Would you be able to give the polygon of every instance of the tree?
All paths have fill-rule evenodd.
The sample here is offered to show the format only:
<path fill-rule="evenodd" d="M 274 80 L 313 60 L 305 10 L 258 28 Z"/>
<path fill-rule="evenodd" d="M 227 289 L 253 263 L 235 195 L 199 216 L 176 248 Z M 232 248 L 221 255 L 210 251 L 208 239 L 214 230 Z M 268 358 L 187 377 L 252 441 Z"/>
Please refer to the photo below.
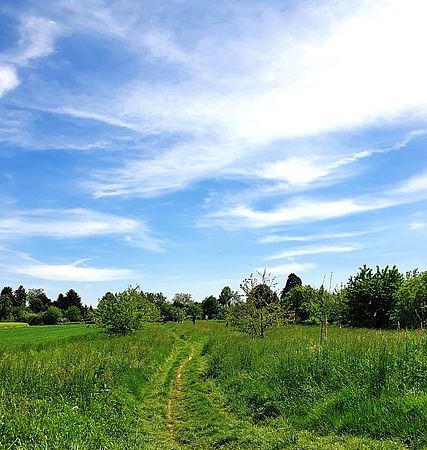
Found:
<path fill-rule="evenodd" d="M 10 319 L 11 309 L 11 300 L 8 294 L 7 293 L 3 293 L 1 294 L 0 295 L 0 321 L 5 321 Z"/>
<path fill-rule="evenodd" d="M 349 324 L 356 327 L 383 328 L 390 326 L 390 314 L 394 309 L 395 299 L 394 295 L 403 282 L 403 275 L 399 273 L 398 268 L 394 265 L 391 269 L 387 266 L 381 270 L 378 265 L 375 272 L 370 268 L 364 265 L 355 276 L 350 278 L 344 289 L 344 293 L 348 303 Z"/>
<path fill-rule="evenodd" d="M 189 305 L 193 302 L 191 294 L 183 293 L 176 293 L 172 301 L 172 306 L 177 309 L 175 311 L 177 317 L 177 321 L 179 322 L 183 322 L 186 316 L 187 309 Z"/>
<path fill-rule="evenodd" d="M 315 289 L 308 285 L 305 286 L 297 285 L 283 295 L 284 290 L 282 290 L 281 298 L 281 302 L 286 309 L 293 313 L 293 317 L 296 323 L 316 324 L 320 323 L 320 310 L 319 297 Z"/>
<path fill-rule="evenodd" d="M 81 311 L 79 312 L 83 312 L 83 306 L 81 298 L 77 292 L 72 289 L 70 289 L 65 295 L 65 296 L 61 293 L 59 294 L 57 299 L 54 303 L 54 305 L 64 311 L 65 311 L 72 306 L 78 307 L 77 308 Z"/>
<path fill-rule="evenodd" d="M 209 320 L 214 319 L 217 315 L 219 311 L 219 304 L 218 300 L 215 296 L 211 295 L 210 295 L 203 300 L 201 305 L 204 318 Z"/>
<path fill-rule="evenodd" d="M 274 278 L 264 270 L 262 273 L 258 272 L 256 277 L 253 273 L 240 284 L 245 296 L 244 300 L 240 299 L 236 305 L 232 308 L 229 317 L 231 325 L 242 331 L 250 333 L 261 338 L 265 336 L 266 330 L 274 325 L 279 325 L 288 321 L 288 313 L 282 306 L 279 301 L 278 296 L 275 290 L 276 283 Z"/>
<path fill-rule="evenodd" d="M 98 308 L 98 321 L 110 332 L 114 334 L 128 334 L 141 328 L 144 322 L 155 321 L 160 319 L 159 310 L 155 304 L 146 297 L 139 287 L 130 287 L 126 290 L 115 294 L 109 292 L 99 301 Z"/>
<path fill-rule="evenodd" d="M 37 313 L 45 311 L 52 303 L 50 299 L 46 295 L 42 289 L 38 288 L 36 289 L 29 289 L 28 294 L 28 299 L 29 307 L 32 312 Z"/>
<path fill-rule="evenodd" d="M 79 308 L 78 307 L 73 305 L 74 306 L 71 306 L 65 311 L 64 316 L 67 319 L 71 322 L 77 322 L 81 320 L 82 318 L 82 314 Z"/>
<path fill-rule="evenodd" d="M 420 273 L 413 271 L 412 273 L 408 273 L 405 281 L 395 293 L 395 307 L 391 315 L 391 319 L 394 325 L 407 328 L 419 328 L 424 329 L 426 325 L 427 315 L 427 272 Z"/>
<path fill-rule="evenodd" d="M 6 320 L 10 320 L 11 311 L 13 300 L 13 291 L 11 287 L 7 286 L 1 290 L 0 297 L 0 320 L 4 321 Z"/>
<path fill-rule="evenodd" d="M 25 289 L 21 284 L 14 292 L 13 298 L 13 302 L 12 306 L 17 308 L 24 307 L 26 306 L 27 298 L 27 293 Z"/>
<path fill-rule="evenodd" d="M 293 273 L 292 273 L 288 275 L 287 281 L 285 286 L 281 293 L 281 300 L 288 293 L 293 289 L 298 286 L 302 286 L 302 281 L 298 276 Z"/>
<path fill-rule="evenodd" d="M 230 306 L 237 293 L 232 291 L 230 287 L 229 286 L 225 286 L 222 290 L 218 298 L 218 301 L 221 306 L 225 307 Z"/>
<path fill-rule="evenodd" d="M 53 306 L 49 306 L 42 314 L 42 323 L 45 325 L 54 325 L 58 323 L 62 318 L 62 311 L 58 308 Z"/>
<path fill-rule="evenodd" d="M 188 307 L 187 309 L 187 313 L 189 317 L 191 317 L 193 324 L 195 324 L 197 319 L 200 319 L 202 314 L 202 309 L 200 304 L 196 302 L 192 302 Z"/>

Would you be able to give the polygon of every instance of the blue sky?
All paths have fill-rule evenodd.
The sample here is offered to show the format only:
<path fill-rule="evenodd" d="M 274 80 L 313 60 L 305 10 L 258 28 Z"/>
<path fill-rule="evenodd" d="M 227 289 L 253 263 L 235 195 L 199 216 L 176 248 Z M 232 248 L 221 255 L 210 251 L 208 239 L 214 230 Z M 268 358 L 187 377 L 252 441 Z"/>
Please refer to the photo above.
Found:
<path fill-rule="evenodd" d="M 317 286 L 333 271 L 333 285 L 343 283 L 362 265 L 397 265 L 401 270 L 426 269 L 427 233 L 427 62 L 425 55 L 427 6 L 423 0 L 339 1 L 143 1 L 60 0 L 51 2 L 4 0 L 0 6 L 0 284 L 44 288 L 50 297 L 74 287 L 88 304 L 96 305 L 103 293 L 138 284 L 146 291 L 162 291 L 170 298 L 177 292 L 190 292 L 197 301 L 211 294 L 218 295 L 225 284 L 237 289 L 242 278 L 263 267 L 275 274 L 280 287 L 290 272 L 296 272 L 304 282 Z"/>

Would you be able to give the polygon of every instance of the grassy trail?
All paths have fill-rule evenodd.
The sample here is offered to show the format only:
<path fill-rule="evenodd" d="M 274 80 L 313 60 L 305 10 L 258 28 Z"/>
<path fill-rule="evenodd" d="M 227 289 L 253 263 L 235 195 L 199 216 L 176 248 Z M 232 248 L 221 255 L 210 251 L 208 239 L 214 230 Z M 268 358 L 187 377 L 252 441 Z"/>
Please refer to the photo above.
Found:
<path fill-rule="evenodd" d="M 397 443 L 390 441 L 375 441 L 370 439 L 345 436 L 318 436 L 313 433 L 295 430 L 284 418 L 268 421 L 262 424 L 254 424 L 250 419 L 238 417 L 230 411 L 221 393 L 212 381 L 205 379 L 204 375 L 207 355 L 203 355 L 203 339 L 189 335 L 184 339 L 175 333 L 177 340 L 173 354 L 162 368 L 145 401 L 145 407 L 154 408 L 156 412 L 143 428 L 151 427 L 154 439 L 150 448 L 161 448 L 175 450 L 202 449 L 312 449 L 398 449 Z M 157 423 L 157 430 L 152 429 Z"/>

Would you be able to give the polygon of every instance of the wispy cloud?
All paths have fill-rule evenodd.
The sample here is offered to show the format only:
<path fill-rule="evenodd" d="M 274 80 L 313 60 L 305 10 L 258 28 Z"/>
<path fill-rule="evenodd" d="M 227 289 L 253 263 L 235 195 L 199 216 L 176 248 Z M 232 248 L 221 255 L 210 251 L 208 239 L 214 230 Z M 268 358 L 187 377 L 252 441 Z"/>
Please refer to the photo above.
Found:
<path fill-rule="evenodd" d="M 316 268 L 316 265 L 313 263 L 302 263 L 293 262 L 269 267 L 265 270 L 270 273 L 274 275 L 280 275 L 292 273 L 304 273 L 312 270 Z M 264 270 L 264 267 L 257 270 L 260 271 Z"/>
<path fill-rule="evenodd" d="M 427 170 L 419 174 L 416 174 L 407 181 L 400 186 L 395 189 L 395 194 L 412 194 L 414 199 L 418 198 L 419 194 L 423 197 L 427 196 Z"/>
<path fill-rule="evenodd" d="M 413 222 L 410 224 L 410 228 L 412 231 L 423 230 L 427 228 L 427 223 L 425 222 Z"/>
<path fill-rule="evenodd" d="M 399 186 L 394 186 L 387 191 L 382 191 L 368 197 L 350 198 L 335 200 L 315 200 L 307 198 L 294 198 L 279 207 L 269 210 L 258 210 L 248 205 L 240 204 L 209 214 L 199 222 L 201 226 L 219 226 L 232 229 L 245 227 L 250 228 L 259 228 L 305 222 L 306 223 L 337 218 L 355 214 L 378 210 L 404 204 L 409 204 L 427 198 L 427 172 L 423 172 L 405 181 L 401 182 Z"/>
<path fill-rule="evenodd" d="M 7 92 L 15 88 L 19 85 L 19 80 L 14 67 L 9 65 L 0 64 L 0 97 L 4 95 Z"/>
<path fill-rule="evenodd" d="M 20 17 L 19 39 L 15 48 L 0 53 L 0 97 L 5 93 L 19 86 L 20 82 L 17 72 L 17 68 L 28 65 L 35 60 L 48 56 L 53 51 L 55 38 L 59 32 L 58 26 L 52 21 L 43 17 L 27 16 Z"/>
<path fill-rule="evenodd" d="M 374 153 L 371 149 L 355 153 L 342 146 L 333 151 L 329 148 L 307 149 L 299 159 L 295 157 L 296 149 L 277 146 L 279 142 L 298 136 L 306 137 L 384 123 L 391 123 L 409 113 L 414 118 L 423 118 L 427 97 L 424 93 L 424 81 L 427 77 L 427 64 L 420 56 L 427 33 L 421 18 L 426 9 L 424 2 L 415 0 L 409 8 L 406 2 L 388 0 L 378 3 L 354 2 L 338 4 L 323 2 L 310 9 L 304 4 L 286 15 L 272 5 L 230 5 L 221 2 L 214 11 L 228 16 L 228 23 L 208 22 L 194 26 L 190 35 L 181 32 L 180 23 L 164 17 L 165 5 L 182 14 L 186 5 L 173 2 L 150 3 L 151 18 L 148 22 L 138 5 L 128 1 L 108 5 L 103 2 L 59 2 L 51 20 L 42 18 L 28 18 L 22 21 L 22 32 L 34 37 L 34 46 L 22 43 L 21 61 L 42 57 L 53 49 L 53 41 L 59 30 L 70 39 L 74 33 L 82 32 L 103 38 L 113 51 L 126 53 L 138 67 L 147 68 L 145 77 L 132 76 L 124 79 L 116 89 L 109 82 L 83 83 L 78 95 L 57 87 L 42 90 L 29 101 L 32 107 L 85 120 L 93 120 L 147 135 L 180 136 L 180 144 L 165 147 L 158 155 L 147 157 L 143 148 L 140 157 L 123 160 L 119 156 L 110 170 L 98 171 L 88 187 L 96 197 L 132 195 L 149 196 L 182 189 L 215 173 L 225 176 L 285 181 L 291 185 L 304 185 L 326 178 L 339 169 Z M 255 155 L 262 156 L 264 163 L 253 169 Z M 44 29 L 40 37 L 35 29 Z"/>
<path fill-rule="evenodd" d="M 254 209 L 246 205 L 241 205 L 214 213 L 210 214 L 201 221 L 201 225 L 218 225 L 227 228 L 239 228 L 243 227 L 256 228 L 290 224 L 291 223 L 311 222 L 336 218 L 358 213 L 380 209 L 394 205 L 393 201 L 389 199 L 384 199 L 381 201 L 370 202 L 353 199 L 335 200 L 320 200 L 294 199 L 285 205 L 268 211 L 263 211 Z"/>
<path fill-rule="evenodd" d="M 94 282 L 109 281 L 121 279 L 129 279 L 136 276 L 134 272 L 128 269 L 106 268 L 81 267 L 73 264 L 61 264 L 57 265 L 47 264 L 36 264 L 32 265 L 19 267 L 9 267 L 8 272 L 16 274 L 30 276 L 30 277 L 44 280 L 59 281 L 90 282 Z"/>
<path fill-rule="evenodd" d="M 120 216 L 79 208 L 73 209 L 51 209 L 29 210 L 22 211 L 16 210 L 0 218 L 0 239 L 4 239 L 36 237 L 46 237 L 59 239 L 80 238 L 107 235 L 123 235 L 129 237 L 130 232 L 140 247 L 153 251 L 160 251 L 162 247 L 162 241 L 154 237 L 150 229 L 144 222 Z"/>
<path fill-rule="evenodd" d="M 352 244 L 350 245 L 335 245 L 313 246 L 308 246 L 295 248 L 277 253 L 277 254 L 267 257 L 267 260 L 273 260 L 287 258 L 292 258 L 298 256 L 313 255 L 331 253 L 345 253 L 354 251 L 364 248 L 358 244 Z"/>
<path fill-rule="evenodd" d="M 346 232 L 328 233 L 310 234 L 297 236 L 295 235 L 271 234 L 261 238 L 259 241 L 261 243 L 270 243 L 291 242 L 295 241 L 300 242 L 323 240 L 346 239 L 373 233 L 384 231 L 384 228 L 374 228 L 376 229 L 371 229 L 359 231 Z"/>

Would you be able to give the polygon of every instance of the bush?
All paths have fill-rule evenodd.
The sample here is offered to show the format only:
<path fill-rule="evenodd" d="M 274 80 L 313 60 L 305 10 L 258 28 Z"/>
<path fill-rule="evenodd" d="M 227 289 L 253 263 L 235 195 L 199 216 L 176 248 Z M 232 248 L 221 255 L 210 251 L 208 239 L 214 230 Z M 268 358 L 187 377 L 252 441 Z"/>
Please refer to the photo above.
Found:
<path fill-rule="evenodd" d="M 129 287 L 127 290 L 116 294 L 108 293 L 101 299 L 98 305 L 98 321 L 112 333 L 125 335 L 135 331 L 141 328 L 144 322 L 160 320 L 160 315 L 158 307 L 138 288 Z"/>
<path fill-rule="evenodd" d="M 30 325 L 41 325 L 43 322 L 41 313 L 28 313 L 27 318 L 27 323 Z"/>
<path fill-rule="evenodd" d="M 45 325 L 53 325 L 58 323 L 62 318 L 62 312 L 59 308 L 55 307 L 49 307 L 47 310 L 42 313 L 42 323 Z"/>
<path fill-rule="evenodd" d="M 70 306 L 65 312 L 64 314 L 65 318 L 69 320 L 71 322 L 76 322 L 81 320 L 82 319 L 82 315 L 80 309 L 76 306 Z"/>

